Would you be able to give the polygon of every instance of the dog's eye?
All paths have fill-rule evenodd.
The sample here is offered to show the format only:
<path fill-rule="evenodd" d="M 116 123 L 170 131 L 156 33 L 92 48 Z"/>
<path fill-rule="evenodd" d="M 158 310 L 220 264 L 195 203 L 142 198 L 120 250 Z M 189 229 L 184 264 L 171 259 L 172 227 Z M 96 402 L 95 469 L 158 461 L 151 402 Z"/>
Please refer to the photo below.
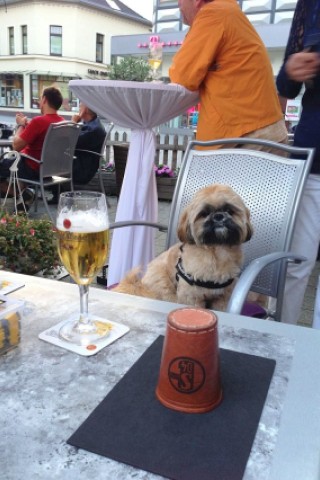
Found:
<path fill-rule="evenodd" d="M 230 215 L 233 215 L 234 213 L 233 209 L 230 208 L 226 208 L 224 211 Z"/>
<path fill-rule="evenodd" d="M 210 215 L 211 212 L 212 214 L 212 210 L 210 209 L 203 209 L 202 212 L 201 210 L 197 216 L 197 218 L 205 218 Z"/>
<path fill-rule="evenodd" d="M 222 211 L 227 213 L 232 216 L 233 215 L 235 214 L 237 210 L 233 206 L 229 204 L 225 204 L 222 209 Z"/>
<path fill-rule="evenodd" d="M 199 218 L 204 218 L 208 216 L 208 212 L 204 211 L 203 211 L 199 213 Z"/>

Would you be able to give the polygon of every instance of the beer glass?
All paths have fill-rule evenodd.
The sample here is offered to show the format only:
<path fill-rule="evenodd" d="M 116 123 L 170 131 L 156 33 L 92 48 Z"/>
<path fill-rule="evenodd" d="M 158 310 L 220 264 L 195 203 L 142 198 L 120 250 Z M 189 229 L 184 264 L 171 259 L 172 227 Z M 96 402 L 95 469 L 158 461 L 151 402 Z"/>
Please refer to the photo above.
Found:
<path fill-rule="evenodd" d="M 83 346 L 93 344 L 108 334 L 109 330 L 107 323 L 103 323 L 103 319 L 88 314 L 88 301 L 89 285 L 105 263 L 108 251 L 109 241 L 109 221 L 105 195 L 100 193 L 87 191 L 64 192 L 60 196 L 57 215 L 58 249 L 61 260 L 70 275 L 79 286 L 80 294 L 80 313 L 74 318 L 69 319 L 61 328 L 59 334 L 65 340 Z"/>

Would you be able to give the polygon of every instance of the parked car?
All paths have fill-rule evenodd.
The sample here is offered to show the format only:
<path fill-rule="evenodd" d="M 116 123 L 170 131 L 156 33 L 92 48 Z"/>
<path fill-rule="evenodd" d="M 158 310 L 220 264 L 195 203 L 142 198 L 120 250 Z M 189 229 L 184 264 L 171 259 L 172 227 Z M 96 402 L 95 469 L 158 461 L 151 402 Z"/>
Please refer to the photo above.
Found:
<path fill-rule="evenodd" d="M 5 139 L 7 139 L 14 134 L 14 129 L 12 126 L 2 123 L 0 123 L 0 138 Z"/>

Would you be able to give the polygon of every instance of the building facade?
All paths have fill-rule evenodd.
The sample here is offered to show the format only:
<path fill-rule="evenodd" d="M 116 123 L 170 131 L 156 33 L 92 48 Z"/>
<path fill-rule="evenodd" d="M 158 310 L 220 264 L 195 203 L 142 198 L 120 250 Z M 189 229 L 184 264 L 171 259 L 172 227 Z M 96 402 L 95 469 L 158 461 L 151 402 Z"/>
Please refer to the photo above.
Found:
<path fill-rule="evenodd" d="M 0 5 L 0 117 L 14 118 L 16 112 L 22 110 L 31 116 L 39 113 L 39 98 L 44 87 L 54 84 L 60 88 L 64 99 L 61 114 L 67 117 L 77 105 L 77 101 L 67 87 L 69 80 L 77 78 L 105 78 L 107 74 L 107 66 L 110 62 L 110 40 L 112 36 L 121 33 L 129 35 L 141 33 L 150 34 L 153 24 L 117 0 L 7 0 Z"/>
<path fill-rule="evenodd" d="M 276 25 L 283 24 L 287 22 L 291 22 L 296 4 L 298 0 L 238 0 L 239 6 L 249 19 L 254 26 L 271 25 Z M 161 33 L 179 31 L 186 29 L 182 22 L 178 6 L 178 1 L 166 0 L 154 0 L 154 33 Z"/>

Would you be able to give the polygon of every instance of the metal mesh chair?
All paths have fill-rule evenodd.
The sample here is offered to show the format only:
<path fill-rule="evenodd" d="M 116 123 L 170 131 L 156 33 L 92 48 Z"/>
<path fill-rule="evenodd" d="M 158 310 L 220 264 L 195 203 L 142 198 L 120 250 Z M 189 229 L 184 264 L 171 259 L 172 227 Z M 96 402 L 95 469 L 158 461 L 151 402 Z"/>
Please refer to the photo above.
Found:
<path fill-rule="evenodd" d="M 288 261 L 301 262 L 303 258 L 295 256 L 289 251 L 298 208 L 305 182 L 312 162 L 313 150 L 290 147 L 272 142 L 247 138 L 233 138 L 208 142 L 190 141 L 185 153 L 174 193 L 168 227 L 167 248 L 177 242 L 176 229 L 181 212 L 190 201 L 196 191 L 212 183 L 229 184 L 242 198 L 250 211 L 254 232 L 251 240 L 243 245 L 244 253 L 244 263 L 242 273 L 228 305 L 228 311 L 240 314 L 249 290 L 277 298 L 277 307 L 273 315 L 275 319 L 280 320 L 287 263 Z M 245 148 L 227 148 L 236 145 L 240 146 L 250 144 L 280 151 L 291 158 L 286 158 L 273 153 Z M 163 231 L 164 226 L 153 225 Z M 224 147 L 216 149 L 211 148 Z"/>
<path fill-rule="evenodd" d="M 276 319 L 280 320 L 287 262 L 303 260 L 293 256 L 289 251 L 297 212 L 303 188 L 311 165 L 313 154 L 313 149 L 301 149 L 285 146 L 266 141 L 243 138 L 209 142 L 190 142 L 184 158 L 172 204 L 167 243 L 167 248 L 177 241 L 176 226 L 181 212 L 197 190 L 211 183 L 228 184 L 241 196 L 250 211 L 254 232 L 251 240 L 243 245 L 244 257 L 243 272 L 229 302 L 228 311 L 240 313 L 249 290 L 276 298 L 277 302 L 276 312 L 270 312 Z M 250 144 L 255 145 L 264 145 L 298 158 L 287 158 L 263 151 L 240 148 L 226 148 L 230 145 Z M 216 150 L 198 150 L 199 146 L 211 147 L 224 146 Z M 242 281 L 242 275 L 246 272 L 245 276 Z M 250 270 L 246 270 L 250 264 Z"/>
<path fill-rule="evenodd" d="M 45 192 L 45 188 L 57 185 L 68 182 L 70 183 L 71 190 L 73 190 L 72 174 L 72 168 L 75 148 L 82 126 L 73 122 L 63 121 L 64 122 L 53 123 L 50 125 L 45 137 L 40 160 L 25 154 L 23 156 L 31 159 L 40 165 L 39 176 L 39 180 L 31 180 L 20 177 L 17 179 L 36 188 L 35 211 L 37 208 L 38 194 L 38 189 L 40 188 L 43 201 L 47 212 L 52 222 L 54 221 L 53 217 L 47 202 Z"/>

